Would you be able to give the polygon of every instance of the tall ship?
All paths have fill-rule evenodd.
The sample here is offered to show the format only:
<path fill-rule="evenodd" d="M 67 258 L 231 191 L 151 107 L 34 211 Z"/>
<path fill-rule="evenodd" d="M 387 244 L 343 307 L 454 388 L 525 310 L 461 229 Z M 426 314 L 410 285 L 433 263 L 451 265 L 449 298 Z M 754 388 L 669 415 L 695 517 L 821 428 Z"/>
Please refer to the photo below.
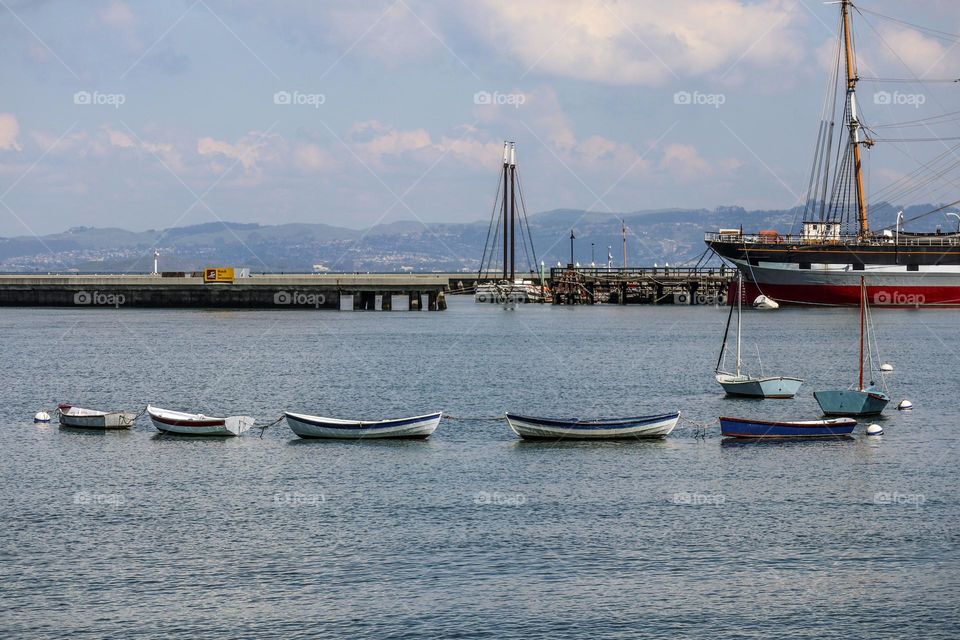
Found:
<path fill-rule="evenodd" d="M 535 283 L 531 277 L 536 273 L 537 260 L 523 198 L 516 162 L 516 144 L 505 140 L 502 165 L 498 187 L 478 274 L 475 302 L 506 304 L 550 301 L 550 292 L 546 287 L 542 272 L 538 274 L 540 283 Z M 517 246 L 518 235 L 527 266 L 526 278 L 517 268 L 518 253 Z"/>
<path fill-rule="evenodd" d="M 860 303 L 862 275 L 870 304 L 876 307 L 960 307 L 960 214 L 950 211 L 960 200 L 905 219 L 899 212 L 893 225 L 871 229 L 869 214 L 878 210 L 869 206 L 864 184 L 863 151 L 883 142 L 899 144 L 909 142 L 935 142 L 943 153 L 877 192 L 887 200 L 907 195 L 940 179 L 956 186 L 945 175 L 960 165 L 960 145 L 957 137 L 881 137 L 877 130 L 901 127 L 930 134 L 937 125 L 956 125 L 959 111 L 901 122 L 872 126 L 865 124 L 858 108 L 857 87 L 862 80 L 858 72 L 851 21 L 854 13 L 887 19 L 956 44 L 960 36 L 912 24 L 855 6 L 850 0 L 841 0 L 838 36 L 833 54 L 834 70 L 828 82 L 799 234 L 781 234 L 773 229 L 744 234 L 743 229 L 724 229 L 706 234 L 705 243 L 744 274 L 744 294 L 750 301 L 761 294 L 780 303 L 854 306 Z M 933 215 L 957 217 L 957 232 L 904 232 L 905 224 Z M 957 79 L 892 79 L 868 78 L 873 82 L 957 82 Z M 889 104 L 891 93 L 879 92 L 873 96 L 876 104 Z"/>

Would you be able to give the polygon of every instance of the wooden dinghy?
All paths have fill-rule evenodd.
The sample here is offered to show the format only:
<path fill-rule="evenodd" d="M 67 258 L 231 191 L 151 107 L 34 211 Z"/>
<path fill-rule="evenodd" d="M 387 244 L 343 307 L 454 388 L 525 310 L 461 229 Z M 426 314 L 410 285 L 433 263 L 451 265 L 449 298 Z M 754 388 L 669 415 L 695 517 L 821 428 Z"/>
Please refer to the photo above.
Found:
<path fill-rule="evenodd" d="M 560 419 L 523 416 L 507 413 L 506 418 L 511 429 L 521 438 L 534 440 L 539 439 L 624 439 L 665 437 L 675 428 L 680 416 L 679 412 L 665 414 L 612 419 L 583 420 L 579 419 Z"/>
<path fill-rule="evenodd" d="M 849 418 L 843 418 L 802 421 L 768 421 L 751 419 L 727 417 L 720 417 L 721 432 L 724 437 L 741 438 L 833 438 L 849 436 L 857 424 L 856 420 Z"/>
<path fill-rule="evenodd" d="M 374 421 L 362 421 L 346 420 L 289 412 L 284 412 L 288 424 L 293 432 L 302 438 L 364 439 L 369 438 L 427 438 L 436 430 L 442 418 L 442 412 L 406 418 Z"/>
<path fill-rule="evenodd" d="M 250 416 L 211 417 L 200 414 L 194 414 L 157 408 L 148 405 L 147 411 L 155 427 L 161 432 L 184 435 L 213 436 L 238 436 L 253 427 L 255 420 Z"/>
<path fill-rule="evenodd" d="M 60 404 L 58 408 L 59 420 L 60 425 L 65 427 L 95 429 L 125 429 L 130 428 L 137 417 L 137 413 L 120 411 L 102 411 L 78 407 L 67 404 Z"/>

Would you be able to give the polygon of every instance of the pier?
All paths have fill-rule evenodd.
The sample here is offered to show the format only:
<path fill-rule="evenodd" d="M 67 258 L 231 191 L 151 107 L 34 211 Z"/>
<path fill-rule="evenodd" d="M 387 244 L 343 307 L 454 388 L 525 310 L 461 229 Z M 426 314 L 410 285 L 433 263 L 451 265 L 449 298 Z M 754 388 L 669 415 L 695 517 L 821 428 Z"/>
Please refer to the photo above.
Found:
<path fill-rule="evenodd" d="M 442 310 L 446 308 L 445 292 L 448 288 L 449 274 L 267 274 L 238 277 L 228 282 L 206 282 L 203 273 L 177 273 L 147 275 L 81 275 L 0 275 L 0 306 L 179 308 L 379 310 Z"/>
<path fill-rule="evenodd" d="M 576 267 L 570 265 L 551 269 L 550 280 L 554 304 L 644 304 L 703 305 L 726 304 L 729 286 L 735 270 L 722 266 L 716 268 L 660 267 L 648 267 L 636 268 Z"/>

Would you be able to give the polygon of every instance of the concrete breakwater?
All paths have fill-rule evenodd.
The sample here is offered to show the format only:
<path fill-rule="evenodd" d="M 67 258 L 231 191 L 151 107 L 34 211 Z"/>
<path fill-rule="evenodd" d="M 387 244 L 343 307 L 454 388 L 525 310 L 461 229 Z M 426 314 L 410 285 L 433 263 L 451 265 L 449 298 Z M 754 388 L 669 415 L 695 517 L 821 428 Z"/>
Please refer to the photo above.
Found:
<path fill-rule="evenodd" d="M 442 274 L 264 274 L 237 278 L 232 282 L 206 282 L 202 276 L 178 273 L 150 275 L 0 275 L 0 306 L 178 308 L 316 309 L 397 310 L 446 309 L 445 293 L 450 278 Z"/>

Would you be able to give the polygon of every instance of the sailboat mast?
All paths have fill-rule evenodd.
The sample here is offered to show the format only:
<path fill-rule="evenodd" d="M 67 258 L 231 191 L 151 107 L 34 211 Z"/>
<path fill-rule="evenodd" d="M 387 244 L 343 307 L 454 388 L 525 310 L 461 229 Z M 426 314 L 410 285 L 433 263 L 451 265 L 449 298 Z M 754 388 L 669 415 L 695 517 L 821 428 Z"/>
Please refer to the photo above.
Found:
<path fill-rule="evenodd" d="M 623 252 L 623 266 L 626 270 L 628 266 L 627 261 L 627 236 L 625 224 L 624 220 L 621 221 L 622 225 L 621 232 L 622 236 Z"/>
<path fill-rule="evenodd" d="M 515 143 L 511 142 L 510 147 L 509 169 L 510 175 L 510 275 L 509 279 L 512 283 L 515 278 L 515 261 L 516 257 L 515 246 L 516 197 L 516 164 Z"/>
<path fill-rule="evenodd" d="M 736 374 L 739 378 L 741 374 L 741 334 L 742 302 L 742 272 L 738 271 L 737 287 L 737 307 L 738 311 L 737 334 Z"/>
<path fill-rule="evenodd" d="M 847 93 L 849 116 L 850 142 L 853 154 L 859 226 L 859 235 L 863 237 L 869 235 L 869 226 L 862 172 L 860 141 L 860 124 L 858 120 L 856 96 L 856 84 L 859 79 L 856 73 L 851 29 L 850 8 L 852 0 L 841 0 L 843 24 L 843 34 L 845 46 Z"/>
<path fill-rule="evenodd" d="M 864 276 L 860 276 L 860 391 L 863 391 L 863 336 L 864 316 L 866 311 L 865 307 L 867 298 L 867 292 L 863 277 Z"/>
<path fill-rule="evenodd" d="M 503 166 L 503 172 L 504 180 L 502 209 L 501 213 L 503 222 L 503 279 L 507 280 L 509 267 L 508 260 L 508 235 L 509 231 L 508 210 L 508 191 L 510 182 L 509 173 L 509 144 L 506 140 L 504 143 Z"/>

